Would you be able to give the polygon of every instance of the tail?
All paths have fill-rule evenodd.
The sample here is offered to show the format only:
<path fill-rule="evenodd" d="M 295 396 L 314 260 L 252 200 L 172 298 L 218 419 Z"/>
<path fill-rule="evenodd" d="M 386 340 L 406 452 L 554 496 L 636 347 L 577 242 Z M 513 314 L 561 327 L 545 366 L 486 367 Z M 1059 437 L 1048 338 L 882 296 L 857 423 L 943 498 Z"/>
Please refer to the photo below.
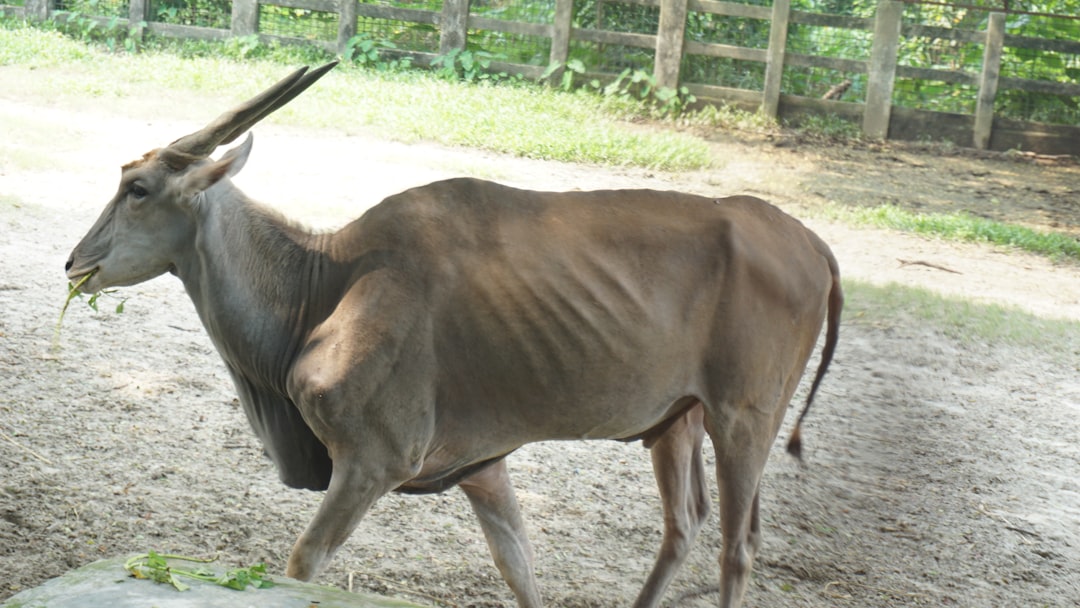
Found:
<path fill-rule="evenodd" d="M 801 433 L 801 425 L 809 410 L 815 395 L 833 357 L 838 340 L 840 318 L 844 300 L 840 280 L 838 265 L 833 255 L 826 250 L 826 255 L 832 275 L 832 283 L 828 299 L 826 339 L 822 354 L 821 359 L 804 406 L 799 416 L 787 446 L 787 452 L 801 461 L 802 456 Z"/>

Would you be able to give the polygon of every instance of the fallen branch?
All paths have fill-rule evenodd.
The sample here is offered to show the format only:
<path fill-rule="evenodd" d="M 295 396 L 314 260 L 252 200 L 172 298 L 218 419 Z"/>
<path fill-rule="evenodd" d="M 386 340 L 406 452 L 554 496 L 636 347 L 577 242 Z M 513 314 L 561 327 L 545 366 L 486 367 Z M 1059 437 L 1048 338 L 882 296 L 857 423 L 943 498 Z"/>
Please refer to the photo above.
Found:
<path fill-rule="evenodd" d="M 4 431 L 0 430 L 0 438 L 2 438 L 11 444 L 24 451 L 45 464 L 52 465 L 52 462 L 32 449 L 22 445 L 16 441 Z"/>
<path fill-rule="evenodd" d="M 1023 537 L 1041 538 L 1041 535 L 1036 532 L 1015 525 L 1010 520 L 1000 513 L 994 513 L 989 511 L 984 504 L 980 503 L 976 511 L 981 514 L 1000 521 L 1004 524 L 1005 529 L 1021 534 L 1021 541 L 1025 544 L 1030 545 L 1035 543 Z"/>
<path fill-rule="evenodd" d="M 963 274 L 963 273 L 944 266 L 920 260 L 908 260 L 897 258 L 898 262 L 900 262 L 900 267 L 912 265 L 920 265 L 956 274 Z"/>

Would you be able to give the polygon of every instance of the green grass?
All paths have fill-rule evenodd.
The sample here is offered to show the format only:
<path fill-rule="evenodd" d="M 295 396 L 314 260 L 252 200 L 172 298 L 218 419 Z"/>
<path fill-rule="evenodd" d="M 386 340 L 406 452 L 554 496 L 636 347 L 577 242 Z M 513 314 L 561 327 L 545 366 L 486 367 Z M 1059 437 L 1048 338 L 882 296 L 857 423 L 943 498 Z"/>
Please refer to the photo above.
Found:
<path fill-rule="evenodd" d="M 991 303 L 981 303 L 962 298 L 943 296 L 926 289 L 892 284 L 879 286 L 860 281 L 844 280 L 845 300 L 843 323 L 886 325 L 916 321 L 939 328 L 947 335 L 962 342 L 977 341 L 992 344 L 1005 344 L 1030 348 L 1053 353 L 1060 359 L 1080 368 L 1080 322 L 1040 317 L 1014 307 Z"/>
<path fill-rule="evenodd" d="M 15 65 L 25 65 L 33 68 L 62 66 L 72 62 L 93 61 L 100 53 L 84 43 L 72 39 L 56 31 L 31 28 L 9 19 L 0 19 L 0 66 Z"/>
<path fill-rule="evenodd" d="M 910 211 L 894 205 L 884 205 L 873 207 L 847 207 L 832 203 L 816 212 L 824 217 L 850 224 L 871 226 L 909 232 L 958 241 L 987 243 L 1000 246 L 1016 248 L 1056 260 L 1080 261 L 1080 240 L 1067 234 L 1041 231 L 1022 226 L 994 221 L 962 212 L 952 213 L 919 213 Z"/>
<path fill-rule="evenodd" d="M 710 166 L 709 144 L 697 136 L 666 129 L 648 129 L 631 123 L 631 106 L 581 92 L 569 93 L 530 84 L 479 85 L 440 79 L 421 71 L 380 72 L 344 65 L 306 94 L 303 112 L 290 105 L 274 116 L 278 122 L 345 129 L 366 128 L 385 138 L 407 142 L 420 140 L 478 148 L 524 157 L 580 163 L 642 167 L 666 171 L 694 170 Z M 331 58 L 314 50 L 274 46 L 255 59 L 240 45 L 162 41 L 146 46 L 141 53 L 110 53 L 64 37 L 53 31 L 20 27 L 8 20 L 0 30 L 0 64 L 30 69 L 22 85 L 49 99 L 87 95 L 94 97 L 125 97 L 152 90 L 236 96 L 257 92 L 297 65 L 322 62 Z M 36 76 L 31 72 L 41 67 L 60 68 L 58 76 Z"/>

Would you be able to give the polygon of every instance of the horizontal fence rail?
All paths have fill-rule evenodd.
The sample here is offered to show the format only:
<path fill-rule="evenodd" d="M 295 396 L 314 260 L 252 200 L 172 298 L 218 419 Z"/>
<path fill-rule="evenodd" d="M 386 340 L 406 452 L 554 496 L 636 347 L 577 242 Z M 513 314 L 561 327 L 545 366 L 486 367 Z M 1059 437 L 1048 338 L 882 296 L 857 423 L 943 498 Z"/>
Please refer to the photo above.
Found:
<path fill-rule="evenodd" d="M 964 6 L 932 0 L 879 0 L 869 15 L 832 15 L 793 9 L 791 0 L 536 0 L 232 0 L 63 0 L 22 0 L 22 5 L 0 5 L 3 13 L 38 20 L 74 12 L 164 36 L 206 39 L 257 36 L 260 40 L 311 44 L 342 54 L 357 36 L 393 43 L 393 52 L 423 66 L 454 51 L 483 50 L 493 55 L 492 69 L 538 79 L 551 65 L 564 66 L 573 59 L 586 67 L 585 78 L 610 81 L 626 68 L 650 72 L 660 87 L 684 87 L 702 103 L 724 103 L 795 121 L 810 115 L 834 115 L 857 124 L 871 138 L 945 140 L 982 149 L 1020 149 L 1049 154 L 1080 154 L 1080 18 L 1015 11 L 1003 0 L 1000 7 Z M 1061 19 L 1076 26 L 1073 35 L 1044 38 L 1014 31 L 1005 20 L 1022 12 L 1026 19 Z M 1045 95 L 1052 110 L 1025 110 L 1025 102 Z M 921 13 L 928 4 L 956 18 L 931 20 Z M 113 6 L 114 14 L 83 13 L 88 7 Z M 1042 65 L 1058 67 L 1056 79 L 1035 72 Z"/>

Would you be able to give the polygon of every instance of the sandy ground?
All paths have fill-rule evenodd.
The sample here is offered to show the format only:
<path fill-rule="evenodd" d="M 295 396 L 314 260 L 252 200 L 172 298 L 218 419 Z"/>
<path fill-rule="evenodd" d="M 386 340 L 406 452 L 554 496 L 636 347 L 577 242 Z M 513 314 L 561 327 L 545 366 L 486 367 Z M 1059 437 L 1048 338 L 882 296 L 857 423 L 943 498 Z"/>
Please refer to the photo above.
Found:
<path fill-rule="evenodd" d="M 229 565 L 264 561 L 277 573 L 322 496 L 283 488 L 247 426 L 224 371 L 178 281 L 168 276 L 122 291 L 127 311 L 116 315 L 106 297 L 98 314 L 76 301 L 54 348 L 54 326 L 65 294 L 64 261 L 116 187 L 119 165 L 196 128 L 229 103 L 173 111 L 151 93 L 115 107 L 99 100 L 54 102 L 20 95 L 18 83 L 35 74 L 0 68 L 0 599 L 95 559 L 149 550 L 220 557 Z M 805 430 L 807 466 L 799 466 L 777 446 L 764 480 L 762 509 L 765 540 L 746 603 L 751 606 L 1080 606 L 1080 344 L 1062 351 L 958 340 L 904 310 L 887 319 L 846 318 L 837 355 Z M 442 177 L 471 174 L 537 190 L 635 186 L 688 190 L 713 195 L 751 192 L 792 211 L 828 200 L 851 205 L 890 202 L 923 209 L 960 209 L 1080 234 L 1080 168 L 892 146 L 839 147 L 788 140 L 717 136 L 718 167 L 704 172 L 673 175 L 536 162 L 457 149 L 389 143 L 364 136 L 268 125 L 257 128 L 255 152 L 237 182 L 249 193 L 320 229 L 339 225 L 388 194 Z M 532 445 L 512 455 L 510 465 L 536 548 L 541 589 L 551 607 L 628 606 L 645 578 L 660 537 L 660 511 L 646 452 L 638 445 L 596 442 Z M 377 504 L 319 581 L 397 595 L 432 605 L 495 607 L 513 605 L 460 491 L 425 497 L 388 496 Z M 1019 253 L 808 221 L 835 249 L 845 276 L 881 284 L 919 285 L 953 296 L 1016 306 L 1040 316 L 1080 320 L 1080 270 Z M 667 606 L 715 606 L 719 535 L 714 514 L 668 596 Z"/>

